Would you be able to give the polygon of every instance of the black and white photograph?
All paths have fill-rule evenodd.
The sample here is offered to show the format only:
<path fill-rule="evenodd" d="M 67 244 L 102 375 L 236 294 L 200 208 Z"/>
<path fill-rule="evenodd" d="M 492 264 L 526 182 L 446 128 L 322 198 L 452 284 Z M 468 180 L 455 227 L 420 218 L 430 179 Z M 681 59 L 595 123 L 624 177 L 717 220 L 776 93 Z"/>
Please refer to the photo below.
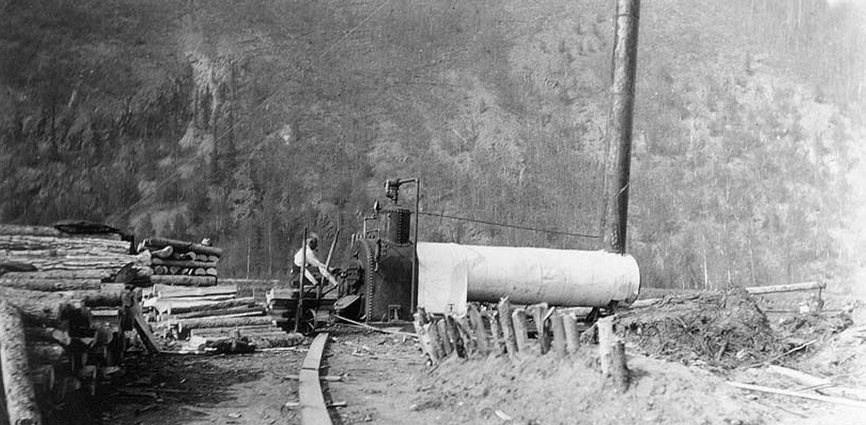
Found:
<path fill-rule="evenodd" d="M 866 420 L 866 0 L 0 0 L 0 425 L 434 425 L 668 425 L 856 425 Z"/>

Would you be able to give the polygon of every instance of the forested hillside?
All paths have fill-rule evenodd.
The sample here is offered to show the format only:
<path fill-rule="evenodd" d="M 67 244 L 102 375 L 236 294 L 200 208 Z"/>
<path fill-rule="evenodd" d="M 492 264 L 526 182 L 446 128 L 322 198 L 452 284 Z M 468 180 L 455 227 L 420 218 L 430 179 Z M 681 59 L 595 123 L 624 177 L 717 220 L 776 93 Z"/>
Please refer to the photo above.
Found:
<path fill-rule="evenodd" d="M 73 217 L 110 223 L 137 234 L 196 239 L 207 236 L 226 249 L 225 275 L 283 277 L 288 253 L 306 225 L 330 239 L 337 228 L 356 232 L 386 178 L 419 177 L 424 181 L 421 211 L 572 232 L 598 234 L 613 15 L 612 2 L 582 1 L 222 0 L 176 2 L 153 0 L 8 0 L 0 3 L 0 222 L 42 224 Z M 719 287 L 841 277 L 857 260 L 854 214 L 861 211 L 859 179 L 866 128 L 865 110 L 866 16 L 862 2 L 743 0 L 644 0 L 641 18 L 629 246 L 641 265 L 645 285 L 672 287 Z M 595 249 L 595 239 L 525 231 L 424 216 L 420 228 L 421 240 Z"/>

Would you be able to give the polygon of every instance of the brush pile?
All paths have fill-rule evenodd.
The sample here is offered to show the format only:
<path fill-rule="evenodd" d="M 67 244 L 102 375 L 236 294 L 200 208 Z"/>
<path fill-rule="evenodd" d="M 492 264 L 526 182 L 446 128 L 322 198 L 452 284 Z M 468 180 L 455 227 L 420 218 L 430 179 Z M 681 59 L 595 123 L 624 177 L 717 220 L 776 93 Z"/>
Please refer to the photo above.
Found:
<path fill-rule="evenodd" d="M 733 368 L 749 362 L 762 361 L 781 352 L 785 348 L 783 343 L 772 330 L 767 318 L 746 290 L 739 288 L 721 292 L 710 292 L 679 296 L 667 297 L 655 303 L 652 308 L 629 311 L 618 315 L 617 326 L 638 349 L 653 357 L 689 364 L 705 364 L 716 367 Z"/>

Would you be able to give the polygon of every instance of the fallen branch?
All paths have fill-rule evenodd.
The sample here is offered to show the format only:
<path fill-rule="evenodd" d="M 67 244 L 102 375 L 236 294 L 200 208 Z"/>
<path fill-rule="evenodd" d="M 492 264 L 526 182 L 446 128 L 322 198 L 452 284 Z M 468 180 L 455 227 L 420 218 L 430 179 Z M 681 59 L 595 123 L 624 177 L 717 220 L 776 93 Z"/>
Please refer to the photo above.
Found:
<path fill-rule="evenodd" d="M 787 351 L 764 362 L 754 364 L 749 367 L 759 367 L 765 365 L 769 365 L 778 360 L 784 357 L 793 353 L 801 350 L 817 342 L 819 340 L 815 339 L 807 342 L 797 347 L 791 349 Z"/>
<path fill-rule="evenodd" d="M 769 387 L 742 383 L 732 381 L 728 381 L 728 384 L 734 387 L 749 390 L 769 393 L 797 397 L 843 405 L 862 408 L 866 409 L 866 402 L 844 398 L 824 396 L 810 393 L 806 393 Z"/>

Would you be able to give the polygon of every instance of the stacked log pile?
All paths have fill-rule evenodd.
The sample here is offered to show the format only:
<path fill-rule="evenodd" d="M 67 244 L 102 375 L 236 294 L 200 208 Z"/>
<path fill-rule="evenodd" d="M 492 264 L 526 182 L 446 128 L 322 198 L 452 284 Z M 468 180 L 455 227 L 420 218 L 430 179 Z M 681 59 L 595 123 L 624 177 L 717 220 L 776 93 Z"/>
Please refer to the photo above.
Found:
<path fill-rule="evenodd" d="M 131 255 L 131 241 L 123 241 L 118 234 L 70 234 L 51 227 L 0 225 L 0 340 L 0 349 L 8 415 L 11 423 L 39 423 L 43 414 L 51 415 L 57 413 L 45 407 L 62 405 L 65 400 L 82 388 L 94 395 L 98 381 L 116 372 L 128 342 L 121 321 L 121 311 L 133 312 L 138 290 L 134 286 L 149 279 L 151 271 L 149 255 Z M 37 408 L 34 399 L 44 403 L 42 409 Z"/>
<path fill-rule="evenodd" d="M 265 308 L 252 297 L 238 297 L 238 288 L 234 285 L 223 285 L 204 287 L 188 287 L 157 284 L 153 286 L 150 296 L 144 305 L 152 309 L 151 314 L 157 334 L 168 340 L 178 340 L 197 341 L 207 347 L 212 347 L 225 340 L 243 338 L 249 343 L 259 348 L 294 345 L 300 342 L 298 335 L 288 334 L 279 326 L 279 322 L 266 313 Z"/>
<path fill-rule="evenodd" d="M 152 257 L 153 269 L 154 273 L 150 280 L 155 284 L 197 286 L 212 286 L 217 284 L 217 266 L 223 251 L 219 248 L 203 244 L 157 237 L 153 237 L 143 240 L 139 247 L 139 251 L 149 251 Z"/>
<path fill-rule="evenodd" d="M 625 391 L 630 383 L 623 342 L 613 331 L 613 318 L 600 319 L 597 324 L 588 329 L 579 321 L 575 313 L 567 310 L 561 311 L 544 303 L 521 307 L 512 306 L 507 297 L 500 301 L 496 309 L 484 310 L 473 304 L 469 304 L 465 315 L 429 315 L 422 309 L 415 313 L 414 324 L 421 348 L 431 364 L 436 364 L 450 357 L 470 358 L 494 355 L 507 355 L 513 358 L 523 358 L 531 356 L 552 355 L 563 358 L 576 355 L 582 346 L 595 339 L 590 331 L 597 330 L 599 355 L 602 373 L 619 391 Z"/>

